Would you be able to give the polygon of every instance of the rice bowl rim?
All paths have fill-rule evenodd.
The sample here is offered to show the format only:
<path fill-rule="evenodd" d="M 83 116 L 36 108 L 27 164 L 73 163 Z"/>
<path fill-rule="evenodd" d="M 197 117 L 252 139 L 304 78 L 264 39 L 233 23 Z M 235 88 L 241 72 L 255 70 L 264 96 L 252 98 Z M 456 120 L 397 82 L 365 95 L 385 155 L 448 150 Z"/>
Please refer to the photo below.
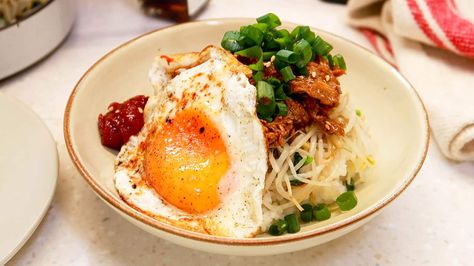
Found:
<path fill-rule="evenodd" d="M 426 133 L 422 156 L 419 158 L 416 166 L 409 177 L 390 195 L 386 196 L 377 202 L 372 206 L 362 211 L 334 224 L 300 233 L 288 234 L 278 237 L 258 238 L 248 238 L 240 239 L 220 236 L 208 235 L 179 228 L 156 220 L 140 212 L 129 206 L 122 200 L 114 196 L 93 177 L 86 168 L 80 159 L 74 148 L 70 130 L 71 112 L 75 97 L 83 80 L 101 63 L 117 51 L 122 49 L 140 39 L 155 33 L 172 28 L 177 28 L 194 24 L 204 26 L 235 22 L 239 22 L 246 23 L 255 19 L 250 18 L 217 18 L 184 23 L 179 25 L 173 25 L 154 30 L 141 35 L 122 44 L 113 49 L 97 61 L 84 73 L 76 84 L 70 95 L 65 109 L 64 118 L 63 130 L 66 146 L 69 154 L 75 166 L 87 182 L 98 195 L 105 201 L 116 209 L 122 212 L 131 218 L 155 229 L 180 237 L 217 244 L 236 246 L 248 246 L 275 245 L 302 240 L 326 234 L 348 227 L 373 215 L 385 207 L 400 195 L 411 183 L 419 172 L 426 158 L 429 145 L 430 135 L 428 114 L 424 105 L 418 93 L 411 83 L 394 67 L 366 48 L 354 42 L 329 32 L 312 27 L 310 28 L 351 44 L 367 52 L 373 56 L 374 60 L 379 60 L 390 67 L 393 71 L 399 75 L 399 78 L 406 82 L 415 94 L 421 107 L 425 118 L 424 129 Z M 292 26 L 300 25 L 295 23 L 283 21 L 283 25 Z"/>

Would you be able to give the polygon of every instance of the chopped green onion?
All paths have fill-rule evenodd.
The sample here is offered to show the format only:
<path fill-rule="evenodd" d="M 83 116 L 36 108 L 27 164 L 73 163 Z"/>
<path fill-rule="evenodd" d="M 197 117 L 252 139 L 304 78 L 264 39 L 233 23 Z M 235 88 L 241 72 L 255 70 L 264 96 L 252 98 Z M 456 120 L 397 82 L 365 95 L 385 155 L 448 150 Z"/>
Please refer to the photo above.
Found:
<path fill-rule="evenodd" d="M 256 45 L 246 49 L 236 52 L 235 54 L 238 55 L 249 58 L 257 58 L 261 57 L 262 53 L 262 51 L 261 47 Z"/>
<path fill-rule="evenodd" d="M 311 204 L 305 203 L 307 204 L 302 204 L 301 206 L 303 209 L 303 211 L 312 211 L 313 208 Z"/>
<path fill-rule="evenodd" d="M 304 39 L 300 40 L 294 44 L 293 51 L 299 55 L 300 59 L 297 63 L 296 61 L 296 67 L 301 68 L 305 67 L 312 57 L 312 50 L 311 45 Z"/>
<path fill-rule="evenodd" d="M 280 45 L 275 40 L 275 32 L 271 31 L 267 31 L 264 35 L 263 45 L 262 47 L 265 51 L 269 51 L 279 49 Z"/>
<path fill-rule="evenodd" d="M 278 79 L 274 77 L 271 76 L 267 78 L 266 81 L 266 82 L 270 84 L 274 87 L 279 87 L 281 85 L 281 81 Z"/>
<path fill-rule="evenodd" d="M 334 63 L 333 58 L 331 54 L 328 54 L 326 57 L 326 58 L 328 61 L 328 63 L 331 69 L 335 68 L 334 67 Z"/>
<path fill-rule="evenodd" d="M 264 33 L 268 30 L 269 26 L 268 24 L 262 23 L 258 23 L 251 25 L 252 26 L 260 30 L 260 31 Z"/>
<path fill-rule="evenodd" d="M 296 152 L 293 157 L 293 164 L 295 165 L 299 163 L 303 158 L 298 152 Z"/>
<path fill-rule="evenodd" d="M 279 71 L 285 67 L 289 65 L 288 64 L 281 61 L 277 59 L 275 59 L 273 63 L 273 64 L 278 71 L 279 69 Z"/>
<path fill-rule="evenodd" d="M 312 45 L 312 47 L 315 53 L 322 56 L 326 56 L 333 48 L 330 44 L 325 41 L 319 36 L 317 36 L 313 42 Z"/>
<path fill-rule="evenodd" d="M 288 226 L 287 229 L 288 233 L 295 233 L 300 231 L 300 225 L 298 220 L 296 214 L 289 214 L 288 216 L 287 214 L 284 218 Z"/>
<path fill-rule="evenodd" d="M 280 48 L 283 49 L 290 49 L 292 45 L 293 42 L 290 36 L 285 36 L 283 37 L 277 38 L 276 37 L 275 42 L 278 43 Z"/>
<path fill-rule="evenodd" d="M 349 182 L 345 181 L 344 183 L 346 187 L 347 191 L 354 191 L 355 189 L 354 179 L 353 181 L 352 177 Z"/>
<path fill-rule="evenodd" d="M 342 55 L 338 54 L 337 54 L 333 56 L 334 65 L 341 69 L 346 70 L 347 70 L 346 64 L 344 59 Z"/>
<path fill-rule="evenodd" d="M 283 88 L 285 87 L 283 85 L 277 86 L 273 84 L 267 78 L 267 81 L 275 87 L 276 87 L 274 91 L 275 97 L 276 100 L 279 101 L 284 100 L 289 98 L 286 94 Z"/>
<path fill-rule="evenodd" d="M 271 52 L 263 52 L 263 60 L 265 61 L 269 61 L 271 58 L 273 56 L 277 53 L 273 51 L 269 51 Z"/>
<path fill-rule="evenodd" d="M 253 64 L 250 64 L 249 67 L 251 69 L 254 71 L 263 71 L 264 69 L 263 61 L 263 57 L 261 56 L 260 56 L 257 62 Z"/>
<path fill-rule="evenodd" d="M 281 50 L 279 50 L 275 55 L 277 59 L 281 61 L 289 64 L 293 64 L 297 62 L 300 58 L 298 54 L 292 51 L 283 49 Z"/>
<path fill-rule="evenodd" d="M 305 39 L 309 44 L 310 42 L 310 44 L 314 42 L 315 38 L 315 33 L 310 30 L 306 32 L 303 32 L 302 35 L 303 39 Z"/>
<path fill-rule="evenodd" d="M 258 102 L 257 111 L 259 115 L 259 117 L 264 118 L 268 118 L 272 116 L 274 114 L 276 106 L 273 87 L 271 85 L 264 81 L 258 81 L 257 84 L 257 98 Z"/>
<path fill-rule="evenodd" d="M 258 71 L 254 73 L 253 76 L 253 80 L 256 82 L 263 80 L 264 76 L 264 75 L 263 71 Z"/>
<path fill-rule="evenodd" d="M 281 235 L 286 231 L 287 227 L 287 222 L 284 220 L 280 219 L 273 223 L 269 228 L 268 232 L 270 235 L 277 236 Z"/>
<path fill-rule="evenodd" d="M 304 204 L 300 206 L 303 208 L 303 211 L 300 212 L 300 217 L 303 222 L 310 222 L 313 218 L 313 208 L 311 204 Z"/>
<path fill-rule="evenodd" d="M 306 183 L 299 181 L 301 180 L 295 179 L 291 179 L 290 181 L 290 185 L 293 186 L 300 186 Z"/>
<path fill-rule="evenodd" d="M 252 25 L 247 25 L 249 26 L 241 26 L 240 31 L 241 37 L 243 37 L 243 41 L 250 46 L 251 45 L 255 45 L 260 46 L 263 40 L 264 33 L 258 28 Z"/>
<path fill-rule="evenodd" d="M 291 35 L 289 31 L 285 29 L 280 29 L 282 30 L 277 30 L 276 33 L 279 38 L 284 37 L 288 37 L 291 41 Z"/>
<path fill-rule="evenodd" d="M 336 202 L 339 207 L 342 211 L 347 211 L 353 209 L 357 204 L 357 199 L 355 193 L 352 191 L 348 191 L 343 193 L 337 197 Z"/>
<path fill-rule="evenodd" d="M 286 104 L 282 102 L 277 102 L 276 104 L 277 114 L 283 116 L 287 115 L 288 111 L 288 108 Z"/>
<path fill-rule="evenodd" d="M 355 109 L 356 115 L 360 117 L 362 114 L 362 113 L 360 109 L 356 109 L 356 111 Z"/>
<path fill-rule="evenodd" d="M 312 43 L 315 39 L 315 35 L 308 26 L 296 26 L 291 33 L 292 38 L 297 41 L 303 39 L 307 41 L 308 43 Z"/>
<path fill-rule="evenodd" d="M 240 32 L 234 31 L 229 31 L 225 33 L 223 38 L 221 42 L 221 45 L 223 48 L 232 52 L 235 52 L 243 49 L 244 48 L 238 41 L 240 37 Z"/>
<path fill-rule="evenodd" d="M 268 122 L 272 122 L 273 120 L 273 118 L 271 117 L 264 117 L 261 119 L 263 119 Z"/>
<path fill-rule="evenodd" d="M 281 86 L 286 95 L 291 95 L 291 87 L 286 83 L 282 83 Z"/>
<path fill-rule="evenodd" d="M 292 80 L 296 78 L 292 71 L 291 66 L 287 66 L 280 70 L 280 72 L 282 75 L 285 82 L 291 81 Z"/>
<path fill-rule="evenodd" d="M 303 68 L 298 68 L 297 71 L 299 74 L 300 75 L 307 76 L 308 74 L 308 70 L 306 66 L 301 67 Z"/>
<path fill-rule="evenodd" d="M 317 204 L 313 209 L 313 216 L 314 216 L 316 221 L 323 221 L 328 219 L 331 217 L 331 213 L 328 208 L 326 204 L 322 203 L 321 204 Z"/>
<path fill-rule="evenodd" d="M 337 67 L 342 69 L 346 68 L 344 58 L 340 55 L 331 56 L 330 51 L 334 48 L 312 31 L 309 26 L 297 26 L 290 32 L 286 29 L 277 29 L 281 24 L 280 18 L 272 13 L 268 13 L 258 18 L 255 24 L 241 26 L 239 31 L 229 31 L 224 34 L 221 43 L 222 47 L 232 52 L 237 56 L 250 58 L 252 63 L 248 65 L 253 74 L 253 79 L 257 84 L 258 103 L 257 108 L 258 117 L 263 120 L 271 121 L 280 115 L 287 115 L 288 107 L 283 101 L 292 96 L 289 82 L 299 76 L 308 76 L 307 64 L 319 57 L 326 58 L 331 68 Z M 281 76 L 265 78 L 265 66 L 269 60 Z M 305 158 L 305 165 L 312 162 L 313 158 L 309 156 Z M 291 185 L 303 183 L 293 179 Z"/>
<path fill-rule="evenodd" d="M 281 22 L 278 16 L 272 13 L 269 13 L 267 14 L 257 18 L 257 22 L 262 23 L 264 23 L 268 25 L 270 29 L 272 29 L 276 27 L 281 25 Z"/>
<path fill-rule="evenodd" d="M 293 161 L 294 165 L 298 164 L 302 159 L 303 161 L 303 157 L 297 152 L 294 154 Z M 311 156 L 307 156 L 305 159 L 305 160 L 303 165 L 307 165 L 311 163 L 313 161 L 313 157 Z"/>

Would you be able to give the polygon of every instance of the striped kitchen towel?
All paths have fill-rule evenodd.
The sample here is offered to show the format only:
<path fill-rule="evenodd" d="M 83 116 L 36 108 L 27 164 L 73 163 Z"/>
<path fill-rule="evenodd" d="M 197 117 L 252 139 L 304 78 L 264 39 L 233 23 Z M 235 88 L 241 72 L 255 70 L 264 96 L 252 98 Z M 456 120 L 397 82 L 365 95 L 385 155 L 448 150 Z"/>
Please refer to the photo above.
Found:
<path fill-rule="evenodd" d="M 348 4 L 348 12 L 349 24 L 359 28 L 371 43 L 376 53 L 399 69 L 415 87 L 420 94 L 429 112 L 432 132 L 435 139 L 444 155 L 451 159 L 461 161 L 474 161 L 474 0 L 350 0 Z"/>

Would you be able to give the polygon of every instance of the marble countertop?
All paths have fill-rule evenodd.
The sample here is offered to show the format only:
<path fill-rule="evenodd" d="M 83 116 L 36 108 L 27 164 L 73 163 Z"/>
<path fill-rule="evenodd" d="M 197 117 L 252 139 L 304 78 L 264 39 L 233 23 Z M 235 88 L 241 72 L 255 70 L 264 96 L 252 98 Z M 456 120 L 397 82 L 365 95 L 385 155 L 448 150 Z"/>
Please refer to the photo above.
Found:
<path fill-rule="evenodd" d="M 63 113 L 67 99 L 73 87 L 80 77 L 94 62 L 111 49 L 128 40 L 150 30 L 169 25 L 170 22 L 147 17 L 142 14 L 134 0 L 77 0 L 77 20 L 71 34 L 56 52 L 36 65 L 19 74 L 0 82 L 0 91 L 18 98 L 32 108 L 46 122 L 57 142 L 60 159 L 59 181 L 52 204 L 43 221 L 24 247 L 10 260 L 9 265 L 242 265 L 322 265 L 472 265 L 471 256 L 474 252 L 474 210 L 472 202 L 474 191 L 474 163 L 456 163 L 446 160 L 432 141 L 427 159 L 419 175 L 405 192 L 380 215 L 364 226 L 353 232 L 326 244 L 302 251 L 270 257 L 240 257 L 209 254 L 181 247 L 160 239 L 139 229 L 121 217 L 99 199 L 75 169 L 66 150 L 62 133 Z M 343 6 L 328 4 L 315 0 L 271 1 L 247 0 L 238 1 L 224 0 L 212 0 L 199 18 L 238 17 L 254 17 L 270 11 L 277 13 L 285 20 L 314 26 L 343 36 L 369 48 L 368 43 L 360 33 L 346 25 Z"/>

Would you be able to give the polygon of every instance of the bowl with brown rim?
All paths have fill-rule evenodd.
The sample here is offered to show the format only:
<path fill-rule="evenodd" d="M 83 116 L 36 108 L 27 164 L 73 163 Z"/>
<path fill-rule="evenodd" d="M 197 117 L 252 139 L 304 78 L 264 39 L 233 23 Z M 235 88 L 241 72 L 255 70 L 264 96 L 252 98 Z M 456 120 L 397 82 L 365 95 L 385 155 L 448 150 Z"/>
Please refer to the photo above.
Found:
<path fill-rule="evenodd" d="M 130 207 L 120 198 L 113 185 L 113 171 L 115 154 L 101 145 L 100 138 L 97 127 L 97 115 L 104 112 L 109 103 L 116 101 L 122 101 L 139 94 L 151 95 L 152 89 L 147 77 L 148 70 L 155 56 L 161 54 L 198 51 L 210 44 L 218 45 L 225 31 L 237 29 L 241 26 L 253 23 L 253 19 L 216 19 L 188 23 L 157 30 L 138 37 L 125 43 L 111 51 L 94 64 L 79 80 L 70 96 L 64 115 L 64 132 L 67 148 L 75 165 L 87 182 L 103 201 L 128 220 L 139 227 L 157 236 L 183 246 L 209 252 L 233 255 L 262 255 L 279 254 L 303 249 L 324 243 L 347 233 L 359 227 L 377 215 L 402 192 L 406 189 L 421 168 L 427 152 L 429 140 L 429 124 L 425 109 L 416 91 L 396 69 L 375 55 L 356 44 L 330 33 L 315 29 L 313 30 L 334 46 L 335 51 L 344 55 L 348 68 L 348 74 L 341 79 L 342 88 L 350 93 L 352 102 L 359 108 L 363 110 L 375 149 L 374 153 L 377 163 L 373 171 L 377 177 L 357 188 L 358 204 L 354 209 L 337 215 L 323 222 L 305 224 L 300 232 L 276 237 L 264 233 L 254 238 L 241 239 L 208 235 L 182 229 L 156 220 Z M 283 27 L 292 28 L 297 25 L 290 23 L 284 23 Z"/>

